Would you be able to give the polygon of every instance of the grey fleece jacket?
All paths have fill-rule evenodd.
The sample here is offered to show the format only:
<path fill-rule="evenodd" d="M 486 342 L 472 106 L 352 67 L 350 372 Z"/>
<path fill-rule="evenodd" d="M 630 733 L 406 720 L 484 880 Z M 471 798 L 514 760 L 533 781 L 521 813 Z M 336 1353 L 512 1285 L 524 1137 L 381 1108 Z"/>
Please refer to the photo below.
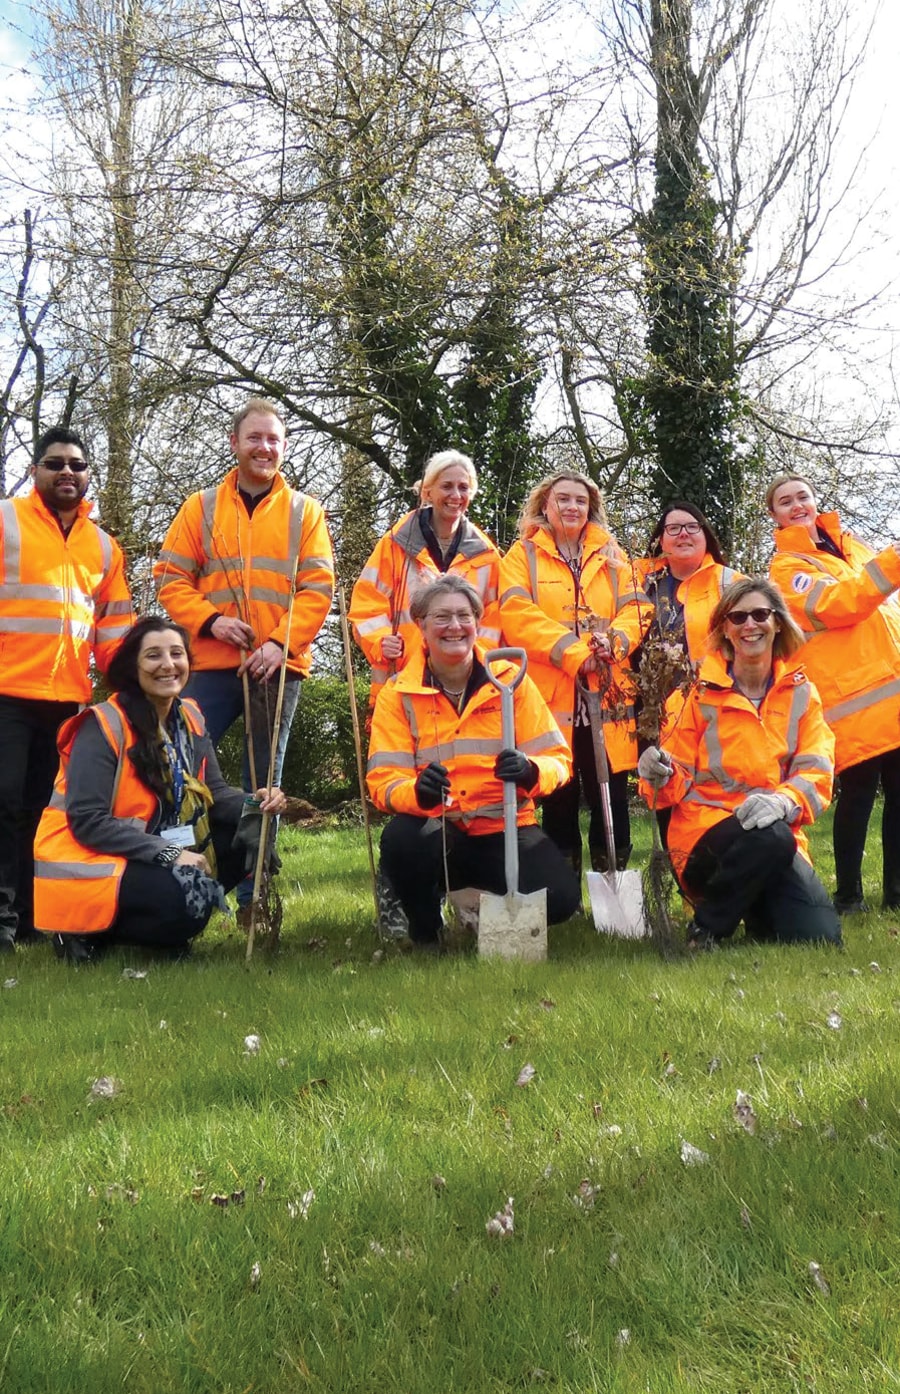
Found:
<path fill-rule="evenodd" d="M 74 837 L 92 851 L 121 856 L 151 864 L 167 842 L 150 831 L 141 831 L 131 821 L 114 816 L 110 810 L 117 765 L 116 757 L 96 720 L 85 718 L 76 735 L 68 762 L 66 801 L 67 818 Z M 207 736 L 193 738 L 193 773 L 197 773 L 206 759 L 205 783 L 214 797 L 209 819 L 214 824 L 232 823 L 236 829 L 245 795 L 228 785 L 223 778 L 212 743 Z M 159 825 L 158 811 L 148 825 L 151 830 Z"/>

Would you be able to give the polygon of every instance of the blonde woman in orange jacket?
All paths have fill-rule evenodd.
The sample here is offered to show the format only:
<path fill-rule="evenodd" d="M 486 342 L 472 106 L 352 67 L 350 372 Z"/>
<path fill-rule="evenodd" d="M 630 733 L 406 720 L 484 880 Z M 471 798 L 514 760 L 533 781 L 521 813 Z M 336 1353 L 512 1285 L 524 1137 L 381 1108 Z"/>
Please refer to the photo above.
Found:
<path fill-rule="evenodd" d="M 745 577 L 726 589 L 710 620 L 709 655 L 702 663 L 700 684 L 676 710 L 661 744 L 644 750 L 638 766 L 647 801 L 673 808 L 667 843 L 680 884 L 696 909 L 688 940 L 693 947 L 710 947 L 733 934 L 743 919 L 749 936 L 783 942 L 821 940 L 840 943 L 840 922 L 826 891 L 811 868 L 804 828 L 829 806 L 833 778 L 833 737 L 824 719 L 820 697 L 797 660 L 803 641 L 777 588 L 768 581 Z"/>
<path fill-rule="evenodd" d="M 457 574 L 469 582 L 478 594 L 484 610 L 479 626 L 479 641 L 488 648 L 499 644 L 498 588 L 500 555 L 494 543 L 465 515 L 477 491 L 477 476 L 471 459 L 457 450 L 446 450 L 429 457 L 419 486 L 419 507 L 404 516 L 376 545 L 353 588 L 348 616 L 356 639 L 371 667 L 370 709 L 374 704 L 379 691 L 392 673 L 401 671 L 413 656 L 421 655 L 421 637 L 410 611 L 411 597 L 441 574 Z"/>
<path fill-rule="evenodd" d="M 835 904 L 840 914 L 866 910 L 861 874 L 868 825 L 880 782 L 882 790 L 883 909 L 900 909 L 900 607 L 897 602 L 900 585 L 900 546 L 893 544 L 876 553 L 842 527 L 837 513 L 820 513 L 812 485 L 802 476 L 784 475 L 772 482 L 765 499 L 775 524 L 775 551 L 769 574 L 784 595 L 788 609 L 806 637 L 803 662 L 822 695 L 826 719 L 834 731 L 839 789 L 833 825 L 836 878 Z"/>
<path fill-rule="evenodd" d="M 578 811 L 582 789 L 591 812 L 588 842 L 593 867 L 606 870 L 607 856 L 593 746 L 586 710 L 577 692 L 576 681 L 596 683 L 610 665 L 625 694 L 624 716 L 607 706 L 604 710 L 604 732 L 612 775 L 610 785 L 617 865 L 625 868 L 631 851 L 627 790 L 628 772 L 636 764 L 633 700 L 628 677 L 618 665 L 637 647 L 653 612 L 635 578 L 634 568 L 606 527 L 601 493 L 595 482 L 577 472 L 560 471 L 542 480 L 526 501 L 520 523 L 520 535 L 501 563 L 501 621 L 505 642 L 526 649 L 530 673 L 573 751 L 573 779 L 542 801 L 542 826 L 580 875 L 582 850 Z"/>
<path fill-rule="evenodd" d="M 440 940 L 445 848 L 450 890 L 468 886 L 499 894 L 506 893 L 503 841 L 503 783 L 516 785 L 521 892 L 546 888 L 549 923 L 567 919 L 579 906 L 579 886 L 555 845 L 536 826 L 534 800 L 568 781 L 572 769 L 568 748 L 539 692 L 526 675 L 514 691 L 516 748 L 502 747 L 500 694 L 487 676 L 475 636 L 482 604 L 468 582 L 450 573 L 415 594 L 411 610 L 422 637 L 422 650 L 380 691 L 372 721 L 367 778 L 369 793 L 377 806 L 393 816 L 381 836 L 381 868 L 404 907 L 414 945 L 436 947 Z M 505 662 L 495 670 L 507 682 L 514 668 Z"/>

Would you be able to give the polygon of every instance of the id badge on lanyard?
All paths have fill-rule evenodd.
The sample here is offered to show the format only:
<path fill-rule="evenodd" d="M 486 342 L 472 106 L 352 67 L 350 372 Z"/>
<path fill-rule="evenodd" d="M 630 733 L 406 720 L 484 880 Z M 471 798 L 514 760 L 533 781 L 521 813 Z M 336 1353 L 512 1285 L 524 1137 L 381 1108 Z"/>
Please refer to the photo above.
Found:
<path fill-rule="evenodd" d="M 191 849 L 195 847 L 194 831 L 192 826 L 186 825 L 178 825 L 171 828 L 161 830 L 158 834 L 162 839 L 179 847 Z"/>

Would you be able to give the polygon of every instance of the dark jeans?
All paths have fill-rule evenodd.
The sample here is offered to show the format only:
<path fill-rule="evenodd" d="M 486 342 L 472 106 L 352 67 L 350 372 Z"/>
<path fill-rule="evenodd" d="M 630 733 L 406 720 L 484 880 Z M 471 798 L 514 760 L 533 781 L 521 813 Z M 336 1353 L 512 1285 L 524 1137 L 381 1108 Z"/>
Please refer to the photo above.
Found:
<path fill-rule="evenodd" d="M 900 908 L 900 749 L 895 749 L 844 769 L 839 776 L 839 791 L 835 806 L 833 825 L 833 841 L 836 871 L 835 903 L 838 909 L 845 909 L 860 903 L 863 898 L 861 870 L 869 821 L 880 782 L 884 793 L 882 820 L 883 880 L 883 908 Z"/>
<path fill-rule="evenodd" d="M 595 869 L 606 869 L 606 841 L 592 738 L 589 725 L 575 725 L 573 729 L 573 779 L 541 800 L 542 827 L 544 831 L 566 857 L 572 859 L 573 865 L 580 868 L 582 843 L 579 822 L 579 811 L 582 790 L 590 813 L 588 839 L 591 862 Z M 613 839 L 618 861 L 626 862 L 631 843 L 628 801 L 628 771 L 611 773 L 609 786 L 613 823 Z"/>
<path fill-rule="evenodd" d="M 119 897 L 119 911 L 113 925 L 104 933 L 90 936 L 100 945 L 131 944 L 143 947 L 176 950 L 184 947 L 204 929 L 209 917 L 199 920 L 188 915 L 184 897 L 179 884 L 169 868 L 129 860 L 123 875 Z M 232 889 L 244 875 L 244 852 L 231 852 L 231 844 L 237 825 L 237 820 L 231 824 L 219 824 L 213 828 L 213 842 L 216 854 L 218 877 L 226 891 Z"/>
<path fill-rule="evenodd" d="M 232 669 L 194 671 L 184 692 L 197 702 L 204 716 L 212 743 L 215 747 L 236 720 L 244 717 L 243 682 Z M 277 697 L 278 675 L 265 685 L 250 679 L 251 723 L 255 785 L 251 777 L 250 744 L 245 730 L 242 785 L 245 792 L 251 793 L 266 784 L 270 754 L 270 734 Z M 275 752 L 274 783 L 280 785 L 286 748 L 299 697 L 301 678 L 289 673 L 286 678 L 282 712 Z M 252 877 L 244 877 L 238 884 L 238 900 L 241 905 L 249 905 L 252 898 Z"/>
<path fill-rule="evenodd" d="M 733 815 L 710 828 L 696 843 L 684 867 L 684 884 L 695 906 L 694 922 L 698 931 L 721 939 L 733 934 L 743 919 L 748 937 L 787 943 L 820 940 L 841 943 L 840 921 L 829 896 L 811 867 L 797 852 L 794 835 L 789 825 L 781 820 L 764 829 L 744 830 Z"/>
<path fill-rule="evenodd" d="M 416 942 L 434 942 L 439 936 L 441 925 L 441 901 L 445 891 L 441 820 L 397 814 L 384 828 L 381 838 L 381 867 L 400 899 L 409 922 L 411 938 Z M 557 923 L 569 918 L 580 906 L 580 885 L 556 845 L 535 825 L 518 828 L 520 891 L 527 894 L 546 887 L 548 923 Z M 450 822 L 446 824 L 448 875 L 450 890 L 470 886 L 503 896 L 506 892 L 503 833 L 471 836 Z"/>
<path fill-rule="evenodd" d="M 185 695 L 194 699 L 200 707 L 205 719 L 211 741 L 215 747 L 237 719 L 244 716 L 243 681 L 232 668 L 194 671 L 185 690 Z M 270 734 L 277 697 L 278 678 L 277 674 L 268 684 L 261 684 L 252 679 L 248 682 L 251 700 L 251 727 L 256 780 L 255 787 L 251 779 L 249 741 L 245 730 L 242 778 L 244 791 L 251 793 L 266 784 L 270 754 Z M 286 679 L 283 706 L 276 748 L 274 783 L 279 786 L 289 735 L 298 702 L 301 679 L 289 673 Z"/>
<path fill-rule="evenodd" d="M 78 711 L 78 704 L 16 698 L 0 695 L 0 938 L 11 940 L 16 933 L 22 938 L 33 933 L 33 843 L 40 817 L 50 798 L 58 767 L 57 732 L 61 723 Z"/>

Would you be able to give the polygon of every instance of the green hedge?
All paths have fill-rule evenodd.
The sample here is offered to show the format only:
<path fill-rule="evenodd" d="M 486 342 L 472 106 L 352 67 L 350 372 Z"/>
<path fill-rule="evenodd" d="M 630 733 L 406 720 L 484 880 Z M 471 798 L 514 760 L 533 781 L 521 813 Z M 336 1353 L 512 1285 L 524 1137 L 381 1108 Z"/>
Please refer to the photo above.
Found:
<path fill-rule="evenodd" d="M 303 682 L 285 761 L 282 784 L 286 793 L 305 798 L 318 807 L 327 808 L 359 795 L 348 687 L 346 681 L 335 676 L 312 676 Z M 242 722 L 237 722 L 219 745 L 219 755 L 224 775 L 231 783 L 239 785 L 242 753 Z M 365 759 L 366 751 L 365 716 L 368 694 L 368 682 L 357 678 L 356 688 Z"/>

